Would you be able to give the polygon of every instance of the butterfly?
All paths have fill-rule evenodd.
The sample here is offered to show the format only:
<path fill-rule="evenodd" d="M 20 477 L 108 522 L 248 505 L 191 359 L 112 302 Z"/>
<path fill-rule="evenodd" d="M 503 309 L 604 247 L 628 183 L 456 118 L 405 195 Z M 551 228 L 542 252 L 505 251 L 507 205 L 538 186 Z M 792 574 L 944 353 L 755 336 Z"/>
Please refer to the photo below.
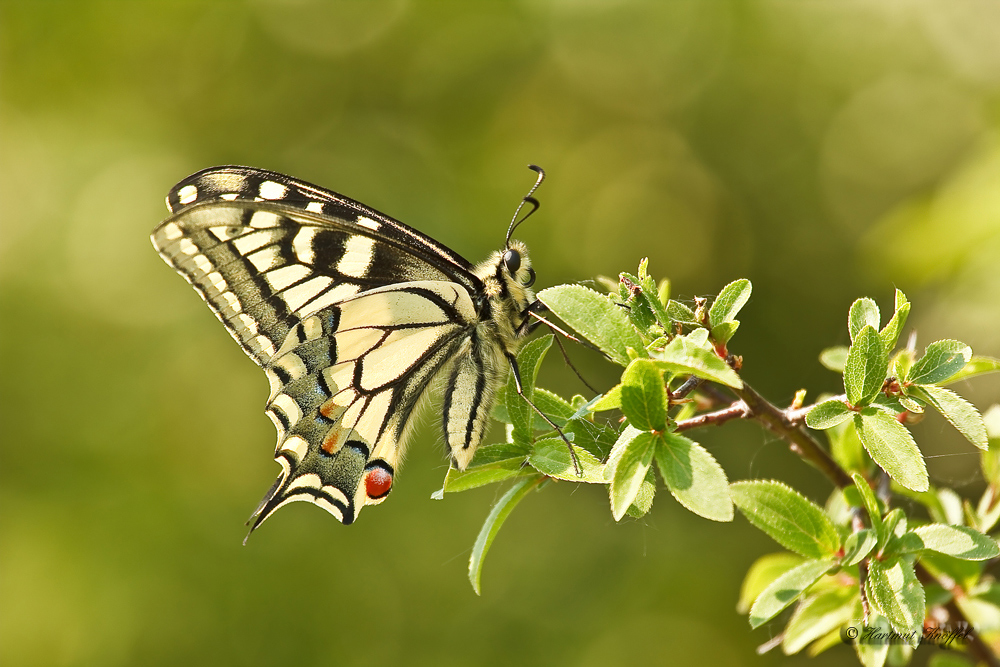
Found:
<path fill-rule="evenodd" d="M 542 308 L 531 289 L 536 277 L 525 245 L 510 238 L 514 228 L 539 206 L 532 196 L 545 174 L 532 165 L 539 176 L 510 223 L 504 247 L 476 265 L 419 231 L 345 196 L 275 172 L 240 166 L 222 166 L 199 171 L 176 184 L 165 198 L 170 214 L 150 235 L 155 250 L 201 295 L 245 353 L 263 369 L 271 387 L 265 410 L 277 429 L 276 460 L 283 470 L 250 518 L 252 532 L 279 507 L 294 501 L 309 501 L 350 525 L 365 506 L 382 503 L 392 491 L 394 476 L 419 408 L 434 384 L 443 384 L 441 412 L 444 437 L 455 467 L 466 469 L 484 435 L 495 399 L 511 368 L 521 387 L 515 356 L 534 324 L 531 313 Z M 525 202 L 533 208 L 518 221 Z"/>

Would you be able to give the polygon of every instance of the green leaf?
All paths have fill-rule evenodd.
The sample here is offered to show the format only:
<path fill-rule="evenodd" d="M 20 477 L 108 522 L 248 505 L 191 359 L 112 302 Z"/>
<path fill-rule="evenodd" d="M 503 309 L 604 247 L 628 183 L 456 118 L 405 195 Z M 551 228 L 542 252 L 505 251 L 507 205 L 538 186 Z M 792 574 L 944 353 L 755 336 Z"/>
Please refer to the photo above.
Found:
<path fill-rule="evenodd" d="M 848 400 L 852 405 L 860 407 L 868 404 L 880 391 L 885 381 L 888 368 L 888 359 L 884 348 L 876 330 L 866 324 L 856 335 L 854 342 L 850 348 L 845 366 L 844 382 Z"/>
<path fill-rule="evenodd" d="M 827 437 L 830 443 L 831 454 L 840 466 L 847 471 L 855 471 L 864 470 L 868 464 L 864 449 L 857 434 L 853 420 L 849 420 L 825 431 Z"/>
<path fill-rule="evenodd" d="M 672 495 L 681 505 L 702 517 L 717 521 L 731 521 L 734 515 L 733 504 L 729 494 L 729 485 L 724 471 L 711 454 L 696 442 L 675 433 L 664 433 L 656 448 L 655 456 L 659 470 Z"/>
<path fill-rule="evenodd" d="M 749 619 L 752 628 L 756 628 L 771 619 L 796 600 L 799 596 L 832 568 L 834 564 L 831 560 L 808 560 L 784 573 L 771 583 L 760 595 L 751 607 Z"/>
<path fill-rule="evenodd" d="M 577 476 L 567 445 L 561 438 L 550 438 L 536 441 L 532 454 L 528 457 L 528 463 L 538 471 L 548 476 L 569 481 L 604 484 L 604 464 L 588 451 L 579 447 L 574 447 L 583 475 L 582 477 Z"/>
<path fill-rule="evenodd" d="M 856 342 L 858 333 L 866 326 L 870 326 L 877 332 L 880 325 L 880 315 L 878 307 L 872 299 L 868 298 L 862 298 L 855 301 L 851 306 L 849 312 L 849 332 L 852 343 Z"/>
<path fill-rule="evenodd" d="M 859 620 L 854 621 L 852 628 L 859 633 L 857 637 L 850 639 L 854 646 L 857 655 L 863 667 L 884 667 L 889 649 L 888 641 L 865 641 L 866 632 L 870 632 L 876 637 L 887 636 L 891 629 L 888 621 L 878 613 L 872 612 L 864 624 Z"/>
<path fill-rule="evenodd" d="M 912 562 L 908 559 L 896 559 L 881 561 L 873 559 L 869 561 L 869 570 L 866 589 L 868 599 L 873 608 L 885 617 L 894 629 L 901 634 L 906 634 L 921 628 L 925 611 L 925 601 L 923 589 L 915 575 Z"/>
<path fill-rule="evenodd" d="M 651 464 L 658 436 L 630 427 L 626 427 L 615 446 L 608 463 L 612 477 L 609 492 L 613 516 L 616 521 L 620 521 L 637 496 Z"/>
<path fill-rule="evenodd" d="M 849 535 L 845 541 L 844 550 L 844 555 L 842 559 L 842 565 L 849 566 L 855 565 L 870 554 L 878 542 L 875 530 L 869 529 L 863 529 Z"/>
<path fill-rule="evenodd" d="M 643 342 L 621 307 L 613 303 L 601 294 L 580 285 L 561 285 L 543 290 L 536 296 L 548 309 L 604 352 L 616 363 L 625 367 L 629 362 L 628 347 L 640 351 L 643 347 Z"/>
<path fill-rule="evenodd" d="M 722 323 L 734 321 L 736 316 L 749 299 L 752 289 L 750 281 L 746 279 L 740 279 L 726 285 L 721 291 L 708 312 L 710 328 L 714 328 Z"/>
<path fill-rule="evenodd" d="M 820 593 L 803 600 L 794 612 L 783 633 L 782 648 L 787 656 L 798 652 L 811 642 L 839 628 L 851 620 L 859 597 L 858 589 L 853 586 L 840 586 Z"/>
<path fill-rule="evenodd" d="M 480 580 L 485 557 L 499 530 L 514 508 L 529 492 L 537 487 L 545 478 L 539 475 L 525 478 L 519 481 L 504 494 L 493 507 L 484 524 L 474 544 L 469 565 L 469 579 L 477 595 L 481 595 Z"/>
<path fill-rule="evenodd" d="M 989 445 L 984 419 L 973 405 L 951 390 L 933 385 L 926 385 L 910 389 L 932 405 L 958 430 L 973 444 L 983 450 L 989 450 Z"/>
<path fill-rule="evenodd" d="M 647 474 L 643 481 L 635 498 L 626 511 L 629 516 L 635 518 L 641 518 L 651 510 L 656 490 L 656 478 L 651 466 L 647 471 Z"/>
<path fill-rule="evenodd" d="M 455 493 L 499 482 L 530 473 L 530 468 L 525 467 L 525 460 L 523 456 L 517 458 L 509 458 L 483 465 L 473 466 L 464 471 L 460 471 L 454 468 L 449 469 L 442 489 L 443 493 Z"/>
<path fill-rule="evenodd" d="M 871 410 L 864 413 L 854 415 L 854 423 L 860 439 L 871 457 L 887 474 L 901 485 L 915 491 L 926 491 L 930 487 L 925 463 L 921 454 L 909 431 L 894 418 L 882 412 Z"/>
<path fill-rule="evenodd" d="M 821 351 L 819 359 L 821 364 L 826 368 L 832 371 L 840 373 L 844 373 L 849 348 L 845 346 L 833 346 L 825 349 Z"/>
<path fill-rule="evenodd" d="M 742 614 L 748 613 L 752 604 L 767 587 L 781 575 L 804 562 L 799 555 L 783 551 L 779 553 L 768 554 L 757 559 L 748 570 L 742 584 L 736 611 Z"/>
<path fill-rule="evenodd" d="M 532 400 L 540 410 L 546 414 L 553 422 L 563 427 L 575 411 L 565 399 L 555 393 L 540 387 L 534 387 Z M 505 401 L 500 401 L 494 407 L 492 417 L 499 422 L 511 424 L 511 418 L 507 410 Z M 542 416 L 532 409 L 532 426 L 535 431 L 551 430 L 551 426 L 544 420 Z"/>
<path fill-rule="evenodd" d="M 900 290 L 896 289 L 895 296 L 895 311 L 893 316 L 889 322 L 879 333 L 883 343 L 884 348 L 887 352 L 891 352 L 895 347 L 910 310 L 910 305 L 907 301 L 905 296 Z"/>
<path fill-rule="evenodd" d="M 517 360 L 524 396 L 531 401 L 533 396 L 535 383 L 541 362 L 552 344 L 554 336 L 550 334 L 533 340 L 526 344 L 517 356 Z M 536 414 L 532 407 L 517 393 L 517 386 L 513 371 L 508 376 L 505 394 L 505 402 L 508 415 L 516 433 L 522 438 L 531 443 L 533 437 L 533 422 Z"/>
<path fill-rule="evenodd" d="M 710 333 L 712 339 L 720 343 L 728 343 L 738 329 L 740 323 L 737 321 L 726 321 L 712 327 Z"/>
<path fill-rule="evenodd" d="M 959 373 L 972 358 L 972 351 L 969 346 L 959 341 L 951 340 L 941 340 L 928 345 L 923 356 L 915 362 L 904 379 L 911 384 L 931 384 L 945 381 Z"/>
<path fill-rule="evenodd" d="M 691 375 L 723 384 L 731 387 L 742 388 L 742 382 L 737 373 L 712 351 L 697 344 L 689 337 L 677 336 L 662 350 L 651 354 L 659 367 L 674 374 L 685 375 Z"/>
<path fill-rule="evenodd" d="M 621 408 L 621 390 L 622 386 L 619 384 L 614 387 L 603 395 L 598 401 L 591 406 L 591 411 L 596 412 Z"/>
<path fill-rule="evenodd" d="M 666 309 L 667 315 L 672 321 L 691 326 L 700 326 L 700 325 L 693 310 L 686 305 L 676 300 L 670 300 L 667 304 Z"/>
<path fill-rule="evenodd" d="M 888 537 L 883 528 L 882 516 L 876 496 L 868 483 L 861 474 L 854 472 L 851 476 L 858 491 L 869 517 L 870 521 L 878 539 Z"/>
<path fill-rule="evenodd" d="M 629 364 L 622 376 L 621 409 L 632 425 L 641 430 L 663 432 L 667 427 L 666 397 L 662 372 L 651 359 L 636 359 Z"/>
<path fill-rule="evenodd" d="M 606 459 L 618 436 L 617 432 L 606 426 L 583 419 L 577 419 L 569 422 L 564 430 L 567 436 L 573 435 L 574 448 L 587 450 L 599 459 Z"/>
<path fill-rule="evenodd" d="M 959 372 L 949 378 L 945 383 L 949 384 L 972 377 L 988 373 L 1000 371 L 1000 359 L 983 356 L 973 356 Z"/>
<path fill-rule="evenodd" d="M 965 560 L 984 560 L 1000 556 L 1000 551 L 995 540 L 984 534 L 964 526 L 954 526 L 942 524 L 929 524 L 915 528 L 912 532 L 918 536 L 922 542 L 924 548 Z"/>
<path fill-rule="evenodd" d="M 832 399 L 814 405 L 806 415 L 806 424 L 811 428 L 819 430 L 823 430 L 831 428 L 849 419 L 853 413 L 841 400 Z"/>
<path fill-rule="evenodd" d="M 808 558 L 822 559 L 834 556 L 840 547 L 840 540 L 836 529 L 822 510 L 816 505 L 782 483 L 774 481 L 743 481 L 730 484 L 730 495 L 735 504 L 751 523 L 776 540 L 779 544 Z"/>

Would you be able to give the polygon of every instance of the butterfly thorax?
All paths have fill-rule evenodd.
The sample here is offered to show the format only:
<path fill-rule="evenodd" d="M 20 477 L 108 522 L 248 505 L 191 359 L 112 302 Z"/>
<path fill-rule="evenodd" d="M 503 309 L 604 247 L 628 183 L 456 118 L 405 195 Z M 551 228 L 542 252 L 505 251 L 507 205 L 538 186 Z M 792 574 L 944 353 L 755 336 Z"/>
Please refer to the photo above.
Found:
<path fill-rule="evenodd" d="M 536 300 L 530 284 L 534 282 L 534 275 L 526 246 L 515 239 L 504 251 L 496 251 L 487 259 L 476 266 L 473 272 L 483 283 L 483 303 L 480 307 L 482 320 L 480 326 L 489 328 L 496 332 L 498 339 L 503 341 L 506 353 L 516 354 L 523 342 L 523 337 L 527 331 L 528 308 Z M 504 259 L 510 258 L 513 251 L 519 259 L 519 265 L 512 273 L 510 262 Z"/>

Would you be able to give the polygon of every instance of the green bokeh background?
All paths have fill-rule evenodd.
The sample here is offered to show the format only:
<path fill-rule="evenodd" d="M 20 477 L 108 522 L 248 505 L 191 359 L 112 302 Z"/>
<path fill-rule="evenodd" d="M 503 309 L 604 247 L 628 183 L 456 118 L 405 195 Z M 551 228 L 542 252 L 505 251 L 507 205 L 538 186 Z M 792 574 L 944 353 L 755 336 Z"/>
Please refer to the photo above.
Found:
<path fill-rule="evenodd" d="M 0 311 L 2 319 L 0 509 L 0 660 L 5 665 L 395 665 L 842 664 L 853 659 L 843 646 L 815 660 L 753 653 L 781 624 L 753 632 L 734 608 L 742 575 L 755 557 L 779 548 L 742 519 L 719 525 L 688 514 L 663 490 L 647 518 L 614 524 L 601 489 L 559 483 L 525 500 L 505 526 L 487 561 L 481 599 L 473 594 L 465 575 L 471 543 L 499 490 L 490 487 L 432 502 L 446 469 L 436 417 L 429 410 L 390 500 L 348 528 L 306 503 L 283 509 L 243 547 L 244 522 L 279 470 L 270 458 L 274 430 L 262 411 L 267 384 L 185 283 L 157 258 L 146 236 L 165 213 L 162 196 L 182 176 L 214 164 L 239 163 L 274 169 L 335 189 L 413 225 L 476 261 L 498 246 L 512 211 L 532 180 L 529 161 L 547 168 L 540 212 L 518 232 L 531 248 L 541 287 L 632 269 L 647 255 L 653 274 L 672 278 L 675 296 L 709 295 L 734 278 L 749 277 L 755 290 L 731 349 L 745 358 L 744 378 L 780 404 L 798 390 L 837 391 L 836 377 L 815 361 L 822 346 L 846 343 L 846 308 L 856 296 L 871 295 L 888 311 L 894 286 L 908 293 L 922 344 L 944 337 L 963 339 L 979 354 L 1000 355 L 1000 5 L 991 0 L 823 2 L 572 0 L 485 2 L 258 0 L 250 2 L 64 2 L 4 0 L 0 5 Z M 733 479 L 778 476 L 823 503 L 831 486 L 769 435 L 747 423 L 699 434 Z M 928 417 L 916 430 L 934 482 L 976 493 L 978 456 L 943 420 Z M 566 393 L 583 391 L 553 354 L 540 382 Z M 609 387 L 615 371 L 579 348 L 570 351 L 595 383 Z M 1000 385 L 989 379 L 958 388 L 983 410 L 997 400 Z"/>

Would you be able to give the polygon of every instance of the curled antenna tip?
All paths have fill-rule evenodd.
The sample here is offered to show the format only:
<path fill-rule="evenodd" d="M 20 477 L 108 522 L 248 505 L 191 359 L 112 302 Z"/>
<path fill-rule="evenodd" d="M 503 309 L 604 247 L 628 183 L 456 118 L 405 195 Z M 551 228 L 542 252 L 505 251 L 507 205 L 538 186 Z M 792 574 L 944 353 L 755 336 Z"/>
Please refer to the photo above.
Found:
<path fill-rule="evenodd" d="M 516 209 L 506 236 L 506 245 L 509 247 L 511 236 L 515 228 L 534 213 L 538 209 L 540 205 L 537 199 L 532 196 L 543 181 L 545 177 L 545 172 L 541 167 L 529 163 L 528 168 L 534 171 L 538 174 L 536 181 L 525 196 L 524 196 Z M 518 217 L 525 204 L 529 204 L 532 208 L 518 221 Z"/>

